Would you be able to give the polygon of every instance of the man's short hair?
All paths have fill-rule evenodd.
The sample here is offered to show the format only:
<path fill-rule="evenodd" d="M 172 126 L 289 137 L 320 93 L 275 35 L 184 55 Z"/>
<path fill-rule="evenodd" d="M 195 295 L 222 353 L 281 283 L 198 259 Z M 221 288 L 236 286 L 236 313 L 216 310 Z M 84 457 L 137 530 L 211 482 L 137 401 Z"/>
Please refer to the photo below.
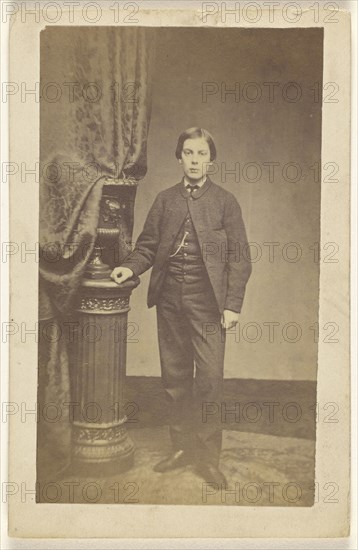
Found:
<path fill-rule="evenodd" d="M 202 128 L 197 127 L 193 127 L 186 130 L 179 136 L 177 145 L 175 155 L 178 160 L 181 159 L 182 152 L 184 143 L 187 139 L 204 138 L 209 145 L 210 153 L 210 161 L 215 160 L 217 155 L 216 147 L 213 139 L 210 133 L 206 130 Z"/>

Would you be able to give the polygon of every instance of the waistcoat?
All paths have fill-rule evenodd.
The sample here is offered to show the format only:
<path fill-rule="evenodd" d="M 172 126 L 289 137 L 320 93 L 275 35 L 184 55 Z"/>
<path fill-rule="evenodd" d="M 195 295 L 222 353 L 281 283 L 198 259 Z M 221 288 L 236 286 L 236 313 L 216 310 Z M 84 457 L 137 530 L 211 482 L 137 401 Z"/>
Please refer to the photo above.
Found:
<path fill-rule="evenodd" d="M 184 221 L 174 242 L 168 264 L 168 273 L 178 281 L 188 283 L 198 282 L 199 279 L 207 281 L 207 274 L 205 265 L 202 258 L 201 249 L 189 211 L 188 211 Z"/>

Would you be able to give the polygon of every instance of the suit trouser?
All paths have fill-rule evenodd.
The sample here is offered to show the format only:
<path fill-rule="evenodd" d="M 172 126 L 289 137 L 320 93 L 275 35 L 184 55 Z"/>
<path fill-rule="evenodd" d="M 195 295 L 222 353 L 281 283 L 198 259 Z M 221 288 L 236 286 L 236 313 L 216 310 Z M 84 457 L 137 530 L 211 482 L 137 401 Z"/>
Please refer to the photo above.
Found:
<path fill-rule="evenodd" d="M 206 461 L 218 465 L 222 442 L 222 433 L 219 416 L 213 412 L 220 410 L 225 344 L 225 331 L 221 327 L 221 317 L 207 273 L 199 278 L 180 282 L 167 273 L 157 305 L 158 334 L 162 379 L 168 402 L 168 421 L 170 428 L 170 434 L 174 450 L 186 450 L 198 461 Z"/>

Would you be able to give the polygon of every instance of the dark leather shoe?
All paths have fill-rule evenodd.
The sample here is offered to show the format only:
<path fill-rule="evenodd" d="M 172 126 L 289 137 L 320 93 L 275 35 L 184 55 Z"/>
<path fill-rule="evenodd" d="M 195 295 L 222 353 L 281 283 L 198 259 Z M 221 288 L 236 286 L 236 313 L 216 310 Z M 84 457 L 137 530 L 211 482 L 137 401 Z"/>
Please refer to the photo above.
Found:
<path fill-rule="evenodd" d="M 227 481 L 224 475 L 217 467 L 210 463 L 201 463 L 196 465 L 196 470 L 197 474 L 201 477 L 208 483 L 215 483 L 219 486 L 223 484 L 225 486 L 227 485 Z"/>
<path fill-rule="evenodd" d="M 192 460 L 189 454 L 182 450 L 179 450 L 163 460 L 154 466 L 153 471 L 161 473 L 179 468 L 191 463 Z"/>

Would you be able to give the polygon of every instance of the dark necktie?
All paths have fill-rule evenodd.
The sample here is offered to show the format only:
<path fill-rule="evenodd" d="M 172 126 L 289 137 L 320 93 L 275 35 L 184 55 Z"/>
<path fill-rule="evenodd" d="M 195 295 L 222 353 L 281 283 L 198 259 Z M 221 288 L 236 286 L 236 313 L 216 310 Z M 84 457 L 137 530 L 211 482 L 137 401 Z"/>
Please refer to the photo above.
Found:
<path fill-rule="evenodd" d="M 190 193 L 191 195 L 193 191 L 198 189 L 200 188 L 199 185 L 192 185 L 188 184 L 187 183 L 186 188 Z"/>

